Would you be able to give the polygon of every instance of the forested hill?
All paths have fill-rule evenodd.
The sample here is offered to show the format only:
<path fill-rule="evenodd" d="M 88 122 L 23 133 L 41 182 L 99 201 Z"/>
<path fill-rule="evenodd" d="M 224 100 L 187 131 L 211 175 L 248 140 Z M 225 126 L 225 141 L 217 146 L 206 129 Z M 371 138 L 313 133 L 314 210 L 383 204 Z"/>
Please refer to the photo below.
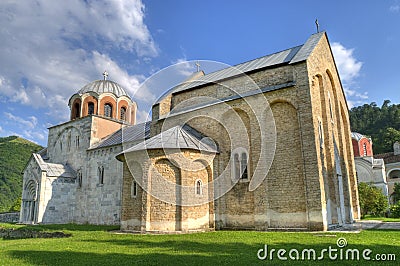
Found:
<path fill-rule="evenodd" d="M 351 131 L 357 132 L 372 138 L 374 154 L 384 153 L 393 151 L 393 143 L 400 140 L 400 104 L 391 104 L 390 100 L 385 100 L 380 108 L 375 102 L 352 108 L 350 112 Z"/>
<path fill-rule="evenodd" d="M 6 137 L 0 138 L 0 212 L 9 211 L 16 201 L 21 196 L 22 186 L 22 172 L 32 153 L 41 150 L 43 147 L 22 138 L 15 136 Z"/>

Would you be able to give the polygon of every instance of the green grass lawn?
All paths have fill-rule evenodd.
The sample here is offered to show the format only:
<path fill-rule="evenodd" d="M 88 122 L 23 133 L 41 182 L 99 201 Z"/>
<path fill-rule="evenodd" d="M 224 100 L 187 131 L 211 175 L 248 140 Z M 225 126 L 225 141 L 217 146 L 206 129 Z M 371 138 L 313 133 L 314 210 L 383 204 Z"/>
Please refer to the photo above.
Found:
<path fill-rule="evenodd" d="M 386 222 L 400 222 L 400 218 L 394 218 L 380 217 L 370 216 L 372 215 L 367 215 L 363 218 L 361 219 L 366 220 L 376 220 Z"/>
<path fill-rule="evenodd" d="M 0 239 L 0 265 L 257 265 L 274 265 L 278 264 L 303 265 L 337 264 L 348 265 L 398 265 L 400 260 L 400 231 L 388 230 L 370 230 L 359 233 L 338 233 L 334 232 L 320 233 L 261 232 L 241 231 L 223 231 L 176 235 L 158 235 L 118 234 L 108 230 L 117 229 L 116 227 L 77 225 L 22 226 L 5 224 L 0 224 L 4 228 L 20 228 L 49 231 L 61 231 L 72 234 L 72 237 L 47 239 L 43 238 L 8 240 Z M 397 262 L 382 262 L 359 260 L 361 261 L 329 260 L 327 253 L 323 261 L 280 261 L 276 256 L 276 251 L 272 261 L 268 259 L 261 261 L 257 258 L 257 251 L 267 245 L 269 250 L 287 249 L 286 257 L 290 249 L 300 250 L 314 248 L 318 255 L 323 249 L 338 248 L 336 242 L 339 237 L 345 237 L 349 245 L 341 250 L 358 248 L 359 250 L 372 249 L 371 259 L 376 254 L 395 254 Z"/>

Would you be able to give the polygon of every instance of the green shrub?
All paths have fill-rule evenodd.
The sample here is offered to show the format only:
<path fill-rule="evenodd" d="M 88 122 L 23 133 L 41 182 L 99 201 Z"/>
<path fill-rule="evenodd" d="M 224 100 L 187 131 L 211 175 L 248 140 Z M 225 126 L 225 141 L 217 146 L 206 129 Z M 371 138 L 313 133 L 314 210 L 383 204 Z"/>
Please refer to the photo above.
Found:
<path fill-rule="evenodd" d="M 386 196 L 382 192 L 380 189 L 371 184 L 365 183 L 361 183 L 358 185 L 359 195 L 359 200 L 361 212 L 361 216 L 363 217 L 368 214 L 375 216 L 379 216 L 384 214 L 388 208 L 388 200 Z"/>
<path fill-rule="evenodd" d="M 396 204 L 391 206 L 390 209 L 390 216 L 393 218 L 400 218 L 400 202 Z"/>

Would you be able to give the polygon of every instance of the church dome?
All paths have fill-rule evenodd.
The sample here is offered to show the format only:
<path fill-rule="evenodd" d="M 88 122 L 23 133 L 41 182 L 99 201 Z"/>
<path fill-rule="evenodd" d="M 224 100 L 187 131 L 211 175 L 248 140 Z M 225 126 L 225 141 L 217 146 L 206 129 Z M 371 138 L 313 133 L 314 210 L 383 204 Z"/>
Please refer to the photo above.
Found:
<path fill-rule="evenodd" d="M 78 92 L 78 94 L 83 94 L 89 92 L 95 92 L 100 95 L 100 94 L 105 93 L 112 93 L 118 97 L 125 96 L 129 97 L 125 90 L 118 84 L 116 82 L 109 80 L 103 79 L 105 80 L 97 80 L 90 83 L 81 88 Z"/>
<path fill-rule="evenodd" d="M 352 139 L 357 140 L 355 141 L 359 141 L 363 138 L 365 138 L 365 136 L 359 133 L 355 132 L 351 132 Z"/>
<path fill-rule="evenodd" d="M 103 74 L 104 78 L 103 80 L 97 80 L 90 83 L 81 88 L 78 92 L 72 95 L 68 102 L 71 112 L 71 120 L 91 115 L 101 116 L 125 123 L 134 124 L 136 119 L 136 103 L 132 101 L 132 100 L 124 89 L 117 83 L 107 79 L 108 74 L 105 70 Z"/>

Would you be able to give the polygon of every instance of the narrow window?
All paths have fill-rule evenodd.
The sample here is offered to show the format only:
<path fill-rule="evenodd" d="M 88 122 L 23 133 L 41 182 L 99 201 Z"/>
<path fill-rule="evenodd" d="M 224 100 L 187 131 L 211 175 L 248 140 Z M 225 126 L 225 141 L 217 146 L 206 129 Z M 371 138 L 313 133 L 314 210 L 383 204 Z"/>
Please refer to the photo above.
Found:
<path fill-rule="evenodd" d="M 248 179 L 247 162 L 247 155 L 244 151 L 241 156 L 241 174 L 242 172 L 241 178 L 244 179 Z"/>
<path fill-rule="evenodd" d="M 94 114 L 94 103 L 93 102 L 89 102 L 88 105 L 88 115 L 90 115 Z"/>
<path fill-rule="evenodd" d="M 79 136 L 76 136 L 76 140 L 75 141 L 77 149 L 79 146 Z"/>
<path fill-rule="evenodd" d="M 201 180 L 197 180 L 195 186 L 195 194 L 198 195 L 202 195 L 202 182 Z"/>
<path fill-rule="evenodd" d="M 125 107 L 121 107 L 120 112 L 120 119 L 125 121 L 126 119 L 126 108 Z"/>
<path fill-rule="evenodd" d="M 333 116 L 333 110 L 330 96 L 329 99 L 329 107 L 331 120 L 333 121 L 334 117 Z"/>
<path fill-rule="evenodd" d="M 133 180 L 132 182 L 131 189 L 131 196 L 132 198 L 136 198 L 137 194 L 137 189 L 138 191 L 137 186 L 137 182 Z"/>
<path fill-rule="evenodd" d="M 74 108 L 75 117 L 73 118 L 79 118 L 80 116 L 80 105 L 79 103 L 75 103 Z"/>
<path fill-rule="evenodd" d="M 236 152 L 236 154 L 234 154 L 234 174 L 235 180 L 238 180 L 240 177 L 240 165 L 239 156 Z"/>
<path fill-rule="evenodd" d="M 98 169 L 99 184 L 102 184 L 100 185 L 104 184 L 104 168 L 103 166 L 99 166 Z"/>
<path fill-rule="evenodd" d="M 82 175 L 81 170 L 78 170 L 77 174 L 78 182 L 78 187 L 81 188 L 82 186 Z"/>
<path fill-rule="evenodd" d="M 104 105 L 104 115 L 108 117 L 112 117 L 112 105 L 107 103 L 107 104 Z"/>
<path fill-rule="evenodd" d="M 323 128 L 322 123 L 323 122 L 319 121 L 318 130 L 320 145 L 321 149 L 323 146 L 324 141 L 323 136 Z"/>
<path fill-rule="evenodd" d="M 67 147 L 68 151 L 70 151 L 71 145 L 71 134 L 68 134 L 67 139 Z"/>
<path fill-rule="evenodd" d="M 367 145 L 365 142 L 363 145 L 363 156 L 367 156 Z"/>

